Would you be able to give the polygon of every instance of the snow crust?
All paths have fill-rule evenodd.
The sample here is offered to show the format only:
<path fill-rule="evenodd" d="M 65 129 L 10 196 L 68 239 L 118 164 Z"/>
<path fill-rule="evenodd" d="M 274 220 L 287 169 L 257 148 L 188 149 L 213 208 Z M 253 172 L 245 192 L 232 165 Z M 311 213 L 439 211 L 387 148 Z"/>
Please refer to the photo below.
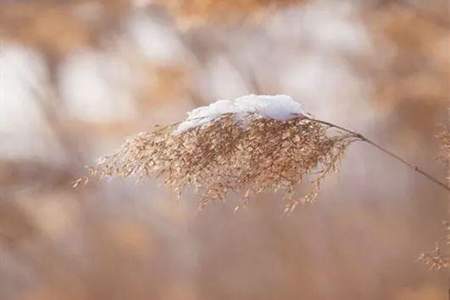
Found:
<path fill-rule="evenodd" d="M 254 114 L 264 118 L 273 119 L 283 121 L 306 115 L 300 103 L 293 100 L 290 96 L 284 95 L 247 95 L 231 100 L 219 100 L 209 105 L 196 108 L 188 113 L 188 118 L 178 126 L 174 133 L 179 134 L 187 130 L 210 123 L 219 117 L 225 114 L 233 114 L 236 119 L 245 123 L 245 118 L 250 114 Z"/>

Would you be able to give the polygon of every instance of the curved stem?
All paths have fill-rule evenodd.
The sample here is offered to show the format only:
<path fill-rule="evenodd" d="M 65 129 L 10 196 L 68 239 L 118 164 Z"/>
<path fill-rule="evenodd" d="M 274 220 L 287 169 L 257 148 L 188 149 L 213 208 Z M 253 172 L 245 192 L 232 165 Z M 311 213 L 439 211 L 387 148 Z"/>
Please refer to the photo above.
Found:
<path fill-rule="evenodd" d="M 405 165 L 414 171 L 422 175 L 432 182 L 438 185 L 446 190 L 450 193 L 450 187 L 443 182 L 439 180 L 419 167 L 407 161 L 400 156 L 386 149 L 380 145 L 369 139 L 360 133 L 351 130 L 337 125 L 329 122 L 307 117 L 305 119 L 332 127 L 337 129 L 351 134 L 362 141 L 365 142 L 374 147 Z"/>

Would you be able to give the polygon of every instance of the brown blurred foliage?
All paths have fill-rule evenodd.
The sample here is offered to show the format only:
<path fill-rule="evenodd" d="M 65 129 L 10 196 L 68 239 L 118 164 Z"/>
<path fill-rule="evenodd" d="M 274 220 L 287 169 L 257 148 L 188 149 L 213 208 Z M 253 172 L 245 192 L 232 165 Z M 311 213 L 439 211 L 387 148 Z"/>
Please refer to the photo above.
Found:
<path fill-rule="evenodd" d="M 128 1 L 124 0 L 94 1 L 84 0 L 70 1 L 44 0 L 42 1 L 13 1 L 4 3 L 0 12 L 0 34 L 3 38 L 17 41 L 31 47 L 39 49 L 46 55 L 58 57 L 73 51 L 98 44 L 99 36 L 115 28 L 120 18 L 126 11 L 129 5 Z"/>
<path fill-rule="evenodd" d="M 385 40 L 390 45 L 393 58 L 390 63 L 386 65 L 386 69 L 382 69 L 379 80 L 379 99 L 389 104 L 393 102 L 397 103 L 426 100 L 430 103 L 439 102 L 448 104 L 448 84 L 450 77 L 449 33 L 450 23 L 448 16 L 448 3 L 438 1 L 432 6 L 414 6 L 404 5 L 410 1 L 389 2 L 370 15 L 372 25 L 378 33 L 379 38 Z"/>
<path fill-rule="evenodd" d="M 189 28 L 193 26 L 199 26 L 207 24 L 211 22 L 217 25 L 227 23 L 251 19 L 256 21 L 266 14 L 270 14 L 273 10 L 295 4 L 305 2 L 301 0 L 248 0 L 226 1 L 200 0 L 191 0 L 187 1 L 175 0 L 169 0 L 165 1 L 157 0 L 155 2 L 165 7 L 177 20 L 180 25 L 184 28 Z"/>

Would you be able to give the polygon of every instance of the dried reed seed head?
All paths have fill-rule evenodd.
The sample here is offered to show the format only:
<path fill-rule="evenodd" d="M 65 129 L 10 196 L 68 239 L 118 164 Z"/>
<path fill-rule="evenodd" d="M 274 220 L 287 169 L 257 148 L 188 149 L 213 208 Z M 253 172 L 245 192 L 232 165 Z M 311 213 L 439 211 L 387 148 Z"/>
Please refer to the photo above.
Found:
<path fill-rule="evenodd" d="M 187 186 L 192 186 L 203 194 L 202 201 L 203 205 L 212 200 L 223 200 L 230 191 L 239 192 L 244 200 L 264 190 L 284 190 L 284 198 L 288 200 L 286 211 L 292 210 L 299 202 L 294 193 L 296 185 L 303 182 L 307 175 L 316 172 L 312 179 L 312 187 L 310 192 L 304 196 L 303 201 L 312 201 L 317 194 L 322 179 L 327 175 L 337 170 L 337 165 L 349 144 L 355 140 L 354 136 L 340 133 L 328 135 L 326 126 L 304 118 L 298 118 L 287 121 L 280 121 L 253 116 L 249 116 L 245 126 L 229 113 L 208 124 L 192 128 L 179 134 L 174 134 L 175 125 L 161 128 L 148 133 L 142 133 L 128 140 L 115 154 L 101 158 L 93 169 L 93 174 L 101 177 L 108 176 L 135 176 L 142 178 L 154 175 L 162 177 L 166 183 L 180 192 Z"/>
<path fill-rule="evenodd" d="M 444 237 L 439 240 L 432 251 L 427 252 L 420 255 L 419 260 L 428 266 L 431 270 L 435 270 L 450 269 L 450 221 L 444 221 L 443 224 L 445 232 Z M 437 135 L 437 139 L 441 142 L 441 150 L 439 158 L 441 159 L 441 161 L 447 164 L 448 172 L 447 180 L 450 182 L 450 132 L 449 127 L 442 127 L 441 132 Z"/>
<path fill-rule="evenodd" d="M 450 125 L 449 123 L 448 127 L 443 127 L 441 131 L 437 136 L 437 137 L 441 144 L 441 149 L 439 159 L 446 164 L 447 164 L 448 174 L 447 179 L 450 183 Z"/>
<path fill-rule="evenodd" d="M 440 240 L 436 242 L 433 250 L 423 253 L 419 256 L 418 260 L 422 262 L 428 266 L 430 270 L 438 271 L 441 270 L 450 269 L 450 221 L 444 221 L 443 223 L 445 234 Z"/>
<path fill-rule="evenodd" d="M 418 260 L 422 262 L 429 267 L 430 270 L 434 270 L 437 271 L 450 268 L 450 256 L 444 253 L 440 245 L 436 243 L 434 250 L 426 253 L 421 254 L 418 259 Z"/>

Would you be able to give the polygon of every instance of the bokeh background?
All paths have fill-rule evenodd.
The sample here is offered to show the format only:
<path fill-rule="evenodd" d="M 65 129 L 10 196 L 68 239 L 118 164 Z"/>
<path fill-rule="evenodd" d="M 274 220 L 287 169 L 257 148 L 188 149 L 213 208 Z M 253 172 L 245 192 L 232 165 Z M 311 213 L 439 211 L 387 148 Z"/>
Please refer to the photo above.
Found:
<path fill-rule="evenodd" d="M 197 106 L 250 93 L 291 95 L 316 117 L 356 129 L 444 179 L 445 167 L 435 160 L 439 145 L 434 136 L 439 125 L 448 121 L 450 64 L 450 25 L 448 1 L 442 0 L 416 1 L 403 0 L 330 1 L 296 0 L 83 0 L 1 0 L 0 5 L 0 300 L 41 300 L 162 299 L 166 300 L 273 299 L 359 299 L 428 300 L 447 299 L 450 278 L 448 271 L 433 272 L 416 260 L 420 253 L 430 250 L 443 234 L 441 221 L 448 218 L 448 193 L 365 144 L 352 145 L 342 165 L 342 171 L 326 181 L 316 204 L 298 207 L 290 217 L 282 214 L 283 204 L 278 194 L 263 194 L 245 209 L 233 214 L 233 201 L 213 204 L 198 213 L 196 196 L 187 194 L 180 200 L 156 180 L 137 183 L 132 180 L 112 179 L 72 189 L 73 180 L 86 174 L 85 165 L 93 164 L 98 156 L 112 152 L 130 135 L 185 118 L 185 113 Z"/>

